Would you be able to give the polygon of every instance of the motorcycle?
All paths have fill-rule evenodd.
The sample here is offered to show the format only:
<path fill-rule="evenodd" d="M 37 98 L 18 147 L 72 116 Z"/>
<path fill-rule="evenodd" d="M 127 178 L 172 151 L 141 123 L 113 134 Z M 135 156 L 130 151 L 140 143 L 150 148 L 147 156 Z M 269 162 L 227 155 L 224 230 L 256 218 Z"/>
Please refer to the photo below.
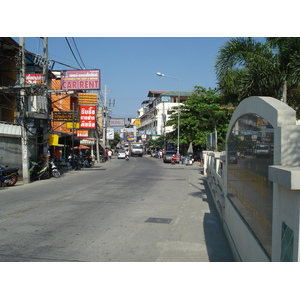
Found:
<path fill-rule="evenodd" d="M 50 161 L 49 164 L 51 167 L 51 173 L 53 177 L 58 178 L 60 177 L 60 173 L 57 167 L 53 161 Z"/>
<path fill-rule="evenodd" d="M 129 155 L 126 155 L 125 160 L 128 161 L 129 161 Z"/>
<path fill-rule="evenodd" d="M 68 160 L 68 161 L 71 165 L 73 169 L 78 170 L 80 170 L 83 166 L 83 164 L 78 157 L 74 154 L 74 159 L 72 162 L 72 155 L 69 155 Z"/>
<path fill-rule="evenodd" d="M 19 168 L 18 167 L 12 168 L 8 168 L 8 166 L 2 167 L 1 165 L 0 167 L 0 177 L 1 185 L 4 186 L 12 186 L 16 184 L 18 180 L 19 175 L 18 172 Z"/>
<path fill-rule="evenodd" d="M 56 178 L 60 177 L 60 173 L 56 165 L 55 165 L 53 161 L 49 161 L 49 164 L 46 164 L 42 165 L 41 162 L 39 163 L 32 161 L 30 161 L 30 170 L 29 168 L 30 176 L 31 180 L 35 180 L 46 179 L 50 178 L 52 176 Z"/>

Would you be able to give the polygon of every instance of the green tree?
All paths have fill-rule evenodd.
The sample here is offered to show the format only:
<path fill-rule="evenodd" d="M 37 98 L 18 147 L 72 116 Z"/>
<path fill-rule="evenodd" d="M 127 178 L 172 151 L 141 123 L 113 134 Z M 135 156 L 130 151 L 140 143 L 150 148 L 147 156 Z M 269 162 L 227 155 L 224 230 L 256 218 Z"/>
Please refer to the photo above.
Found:
<path fill-rule="evenodd" d="M 180 108 L 180 144 L 188 146 L 191 141 L 194 146 L 198 146 L 203 149 L 205 149 L 206 143 L 206 134 L 213 132 L 217 129 L 218 135 L 218 145 L 224 145 L 225 141 L 227 129 L 231 116 L 232 110 L 222 107 L 221 102 L 222 96 L 218 94 L 216 89 L 206 89 L 200 86 L 196 86 L 192 96 L 187 99 Z M 177 143 L 178 107 L 173 107 L 173 112 L 171 118 L 166 124 L 166 126 L 174 126 L 174 131 L 169 134 L 167 137 Z"/>
<path fill-rule="evenodd" d="M 232 38 L 220 49 L 215 66 L 220 91 L 223 94 L 225 103 L 230 103 L 236 105 L 245 98 L 251 96 L 270 96 L 281 100 L 287 103 L 295 109 L 298 110 L 300 79 L 300 38 L 266 38 L 266 42 L 262 43 L 256 41 L 252 38 Z"/>
<path fill-rule="evenodd" d="M 115 148 L 118 143 L 120 143 L 121 140 L 120 135 L 118 132 L 115 132 L 114 135 L 114 141 L 113 139 L 110 143 L 111 148 Z"/>
<path fill-rule="evenodd" d="M 152 139 L 147 142 L 147 147 L 152 147 L 160 149 L 163 149 L 164 147 L 165 136 L 160 136 L 156 139 Z"/>

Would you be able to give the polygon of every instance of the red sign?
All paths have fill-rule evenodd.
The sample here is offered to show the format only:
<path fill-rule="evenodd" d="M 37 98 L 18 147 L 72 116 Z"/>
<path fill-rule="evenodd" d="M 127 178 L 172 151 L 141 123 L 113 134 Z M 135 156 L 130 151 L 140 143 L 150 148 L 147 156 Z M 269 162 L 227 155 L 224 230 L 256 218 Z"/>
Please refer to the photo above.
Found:
<path fill-rule="evenodd" d="M 77 130 L 76 135 L 77 137 L 82 138 L 88 137 L 88 130 Z"/>
<path fill-rule="evenodd" d="M 44 75 L 42 74 L 32 74 L 28 73 L 27 75 L 26 73 L 26 83 L 33 84 L 40 84 L 44 83 Z"/>
<path fill-rule="evenodd" d="M 100 70 L 68 70 L 64 71 L 61 71 L 61 89 L 66 90 L 100 90 Z"/>
<path fill-rule="evenodd" d="M 85 105 L 81 105 L 80 108 L 80 127 L 83 128 L 92 128 L 92 129 L 96 128 L 96 106 L 94 106 L 88 105 L 90 106 Z"/>

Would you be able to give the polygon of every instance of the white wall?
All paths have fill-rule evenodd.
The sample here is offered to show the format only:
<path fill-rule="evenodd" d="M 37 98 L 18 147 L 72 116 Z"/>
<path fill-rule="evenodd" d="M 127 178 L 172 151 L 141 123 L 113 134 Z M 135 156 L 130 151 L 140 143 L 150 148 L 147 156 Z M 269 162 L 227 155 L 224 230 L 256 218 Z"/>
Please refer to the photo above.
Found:
<path fill-rule="evenodd" d="M 283 221 L 294 232 L 293 261 L 299 261 L 300 256 L 299 251 L 299 240 L 300 231 L 299 229 L 300 203 L 300 126 L 296 121 L 296 114 L 294 110 L 284 103 L 276 99 L 269 97 L 251 97 L 242 101 L 235 111 L 230 122 L 227 134 L 227 140 L 235 122 L 244 114 L 253 113 L 259 115 L 270 123 L 274 129 L 274 165 L 269 167 L 269 180 L 273 182 L 272 250 L 271 261 L 280 261 L 281 253 L 281 230 Z M 258 262 L 270 260 L 256 238 L 240 216 L 231 202 L 227 197 L 227 171 L 226 156 L 215 152 L 205 152 L 203 156 L 204 158 L 204 174 L 207 174 L 207 180 L 216 206 L 223 221 L 224 229 L 226 233 L 234 254 L 237 261 L 249 261 Z M 221 163 L 224 171 L 220 174 L 217 169 Z"/>

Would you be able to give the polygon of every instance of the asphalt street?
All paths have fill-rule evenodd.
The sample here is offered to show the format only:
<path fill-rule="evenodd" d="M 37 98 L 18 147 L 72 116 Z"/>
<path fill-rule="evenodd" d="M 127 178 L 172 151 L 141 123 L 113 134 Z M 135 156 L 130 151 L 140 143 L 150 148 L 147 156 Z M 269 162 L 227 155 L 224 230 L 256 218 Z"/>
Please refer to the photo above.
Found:
<path fill-rule="evenodd" d="M 132 157 L 128 162 L 113 155 L 112 161 L 95 165 L 92 169 L 85 168 L 79 171 L 65 171 L 61 177 L 38 181 L 25 185 L 20 182 L 16 186 L 0 189 L 0 261 L 5 262 L 231 262 L 233 258 L 218 215 L 206 184 L 206 178 L 201 173 L 197 162 L 190 166 L 165 164 L 158 159 L 147 157 Z"/>

